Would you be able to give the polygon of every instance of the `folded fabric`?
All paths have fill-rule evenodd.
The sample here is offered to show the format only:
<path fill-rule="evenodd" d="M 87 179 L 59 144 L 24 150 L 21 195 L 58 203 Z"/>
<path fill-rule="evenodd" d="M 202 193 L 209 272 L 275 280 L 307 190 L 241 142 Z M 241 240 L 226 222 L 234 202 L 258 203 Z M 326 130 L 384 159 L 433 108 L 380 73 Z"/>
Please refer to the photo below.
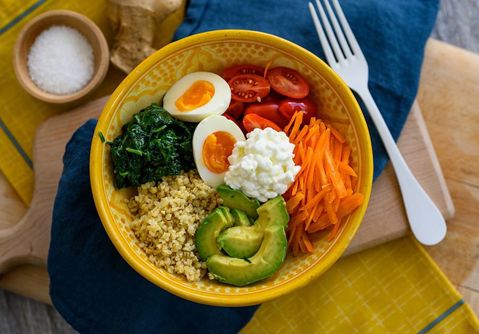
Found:
<path fill-rule="evenodd" d="M 422 64 L 425 44 L 434 24 L 438 9 L 438 0 L 391 0 L 387 1 L 375 0 L 340 0 L 341 6 L 368 62 L 369 68 L 369 86 L 373 96 L 394 138 L 398 138 L 417 93 L 420 70 Z M 274 34 L 292 41 L 325 59 L 324 55 L 311 19 L 306 0 L 191 0 L 183 23 L 176 32 L 175 38 L 179 39 L 195 33 L 219 29 L 244 29 L 255 30 Z M 374 177 L 379 176 L 386 164 L 388 158 L 379 136 L 369 116 L 365 113 L 372 139 L 374 158 Z"/>
<path fill-rule="evenodd" d="M 236 333 L 248 322 L 257 307 L 234 308 L 212 307 L 191 302 L 177 297 L 157 287 L 135 272 L 120 256 L 108 238 L 96 211 L 91 192 L 89 176 L 89 151 L 96 121 L 88 122 L 77 131 L 67 146 L 64 158 L 64 171 L 59 184 L 53 215 L 53 221 L 48 262 L 48 270 L 50 277 L 50 295 L 55 306 L 66 320 L 77 330 L 82 333 L 169 333 L 218 333 L 219 328 L 224 333 Z"/>
<path fill-rule="evenodd" d="M 51 283 L 50 292 L 54 305 L 66 320 L 80 333 L 173 333 L 237 333 L 250 319 L 257 307 L 237 308 L 222 308 L 195 304 L 172 295 L 146 281 L 123 260 L 109 240 L 97 215 L 90 190 L 88 163 L 89 149 L 96 121 L 89 121 L 76 132 L 67 147 L 64 159 L 64 170 L 59 186 L 53 216 L 52 236 L 48 264 Z M 470 309 L 423 249 L 410 238 L 403 239 L 342 259 L 320 278 L 304 288 L 260 306 L 253 318 L 241 332 L 248 334 L 290 333 L 309 334 L 336 333 L 441 333 L 469 334 L 479 333 L 479 323 Z"/>

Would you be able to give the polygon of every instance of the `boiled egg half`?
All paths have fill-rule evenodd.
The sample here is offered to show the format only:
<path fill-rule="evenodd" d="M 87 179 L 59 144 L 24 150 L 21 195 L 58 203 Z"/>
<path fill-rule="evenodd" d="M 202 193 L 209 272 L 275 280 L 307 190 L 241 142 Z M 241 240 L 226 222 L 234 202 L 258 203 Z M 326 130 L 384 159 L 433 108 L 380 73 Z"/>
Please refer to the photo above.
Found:
<path fill-rule="evenodd" d="M 245 140 L 245 136 L 236 123 L 223 116 L 217 115 L 212 115 L 201 121 L 197 126 L 193 135 L 193 153 L 196 166 L 199 174 L 203 181 L 212 187 L 216 187 L 224 182 L 224 176 L 229 167 L 229 163 L 228 158 L 231 154 L 236 142 Z"/>
<path fill-rule="evenodd" d="M 227 82 L 217 74 L 209 72 L 195 72 L 187 75 L 176 82 L 167 92 L 164 97 L 163 102 L 164 108 L 174 117 L 183 121 L 192 122 L 199 122 L 209 116 L 221 114 L 227 110 L 231 99 L 231 91 Z"/>

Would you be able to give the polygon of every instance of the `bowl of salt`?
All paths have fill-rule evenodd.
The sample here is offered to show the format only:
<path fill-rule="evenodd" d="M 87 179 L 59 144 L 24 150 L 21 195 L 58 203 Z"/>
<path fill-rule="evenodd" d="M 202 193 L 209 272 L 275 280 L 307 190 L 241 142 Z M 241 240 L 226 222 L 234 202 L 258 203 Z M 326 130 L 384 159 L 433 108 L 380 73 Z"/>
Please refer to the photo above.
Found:
<path fill-rule="evenodd" d="M 19 82 L 28 93 L 39 100 L 56 104 L 73 102 L 79 100 L 98 87 L 105 77 L 109 67 L 109 51 L 107 42 L 101 30 L 88 18 L 78 13 L 66 10 L 52 10 L 38 16 L 25 25 L 18 37 L 14 50 L 14 67 L 16 76 Z"/>

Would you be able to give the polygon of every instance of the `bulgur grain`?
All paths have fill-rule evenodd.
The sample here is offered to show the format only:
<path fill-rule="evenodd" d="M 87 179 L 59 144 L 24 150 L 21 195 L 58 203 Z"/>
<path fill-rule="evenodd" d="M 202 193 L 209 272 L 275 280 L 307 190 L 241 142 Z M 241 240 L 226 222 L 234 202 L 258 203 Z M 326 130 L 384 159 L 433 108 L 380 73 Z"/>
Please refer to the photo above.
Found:
<path fill-rule="evenodd" d="M 138 186 L 138 194 L 130 199 L 128 205 L 130 212 L 135 215 L 135 219 L 131 222 L 131 228 L 138 240 L 141 248 L 155 265 L 166 270 L 170 273 L 182 275 L 189 281 L 197 281 L 206 274 L 206 264 L 200 261 L 196 253 L 195 240 L 195 234 L 199 224 L 214 208 L 221 204 L 221 200 L 215 190 L 203 182 L 195 170 L 194 170 L 175 176 L 164 177 L 162 181 L 157 184 L 151 182 Z"/>

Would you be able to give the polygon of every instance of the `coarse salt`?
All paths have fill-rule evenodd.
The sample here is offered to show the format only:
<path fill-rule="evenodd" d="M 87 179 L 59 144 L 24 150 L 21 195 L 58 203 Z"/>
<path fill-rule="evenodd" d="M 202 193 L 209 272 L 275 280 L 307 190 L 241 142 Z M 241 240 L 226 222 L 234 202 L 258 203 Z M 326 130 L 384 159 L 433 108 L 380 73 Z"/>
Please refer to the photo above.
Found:
<path fill-rule="evenodd" d="M 80 32 L 73 28 L 65 26 L 53 26 L 41 32 L 34 42 L 29 51 L 28 58 L 28 68 L 31 79 L 38 87 L 47 92 L 62 95 L 70 94 L 80 90 L 89 82 L 93 75 L 94 69 L 94 55 L 92 47 L 87 40 Z"/>

